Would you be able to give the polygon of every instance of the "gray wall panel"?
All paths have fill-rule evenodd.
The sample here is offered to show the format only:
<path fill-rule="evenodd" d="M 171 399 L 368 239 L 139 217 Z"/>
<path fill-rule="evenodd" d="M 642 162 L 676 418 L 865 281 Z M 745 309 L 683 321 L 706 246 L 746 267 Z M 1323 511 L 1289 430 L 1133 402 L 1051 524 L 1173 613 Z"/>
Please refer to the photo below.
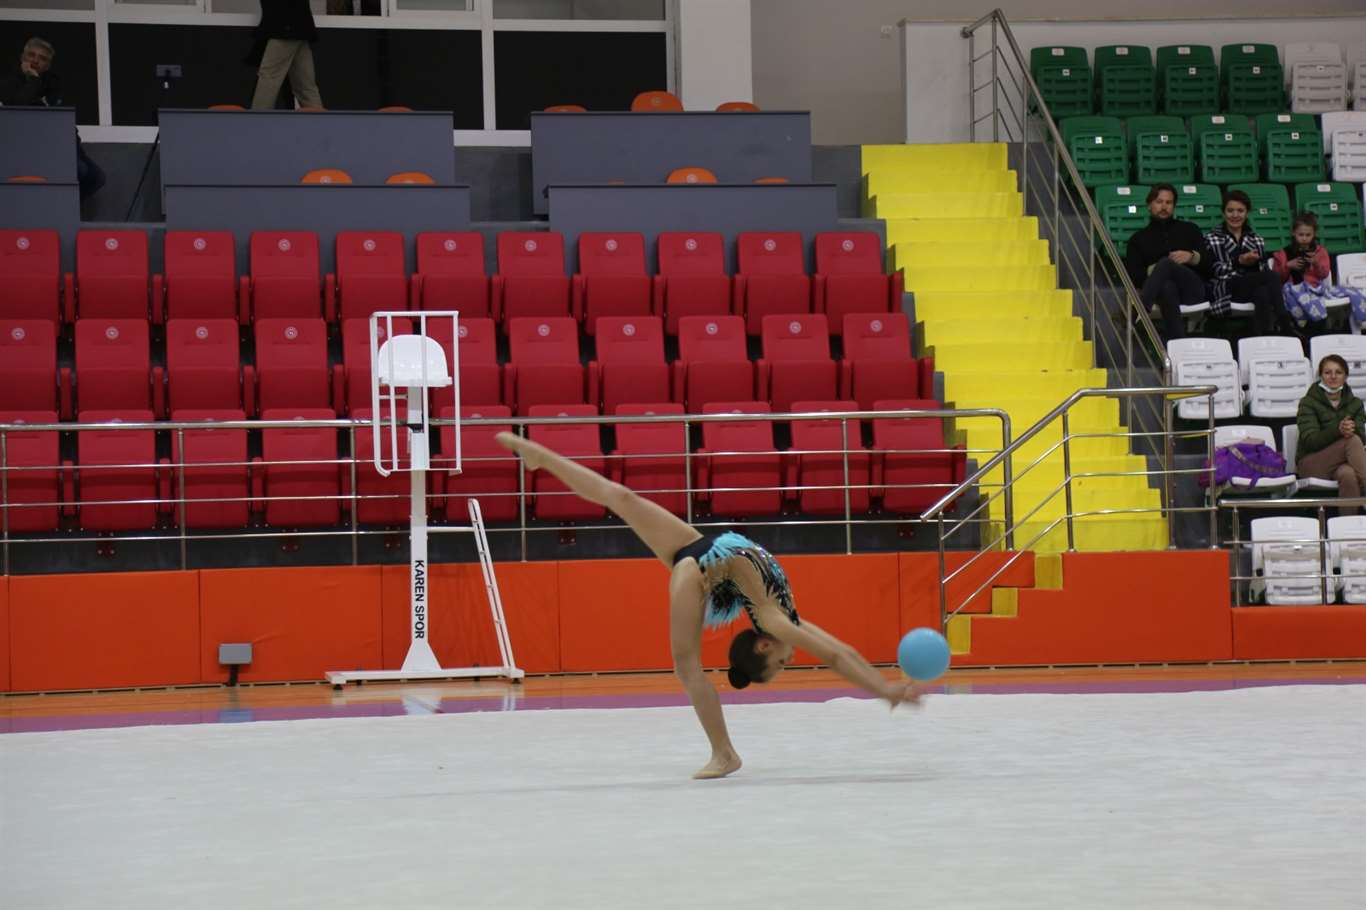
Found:
<path fill-rule="evenodd" d="M 64 271 L 75 271 L 74 247 L 77 230 L 81 227 L 80 216 L 79 187 L 74 183 L 18 183 L 0 183 L 0 228 L 37 229 L 52 229 L 58 231 L 61 238 L 62 266 Z"/>
<path fill-rule="evenodd" d="M 0 106 L 0 180 L 22 175 L 45 177 L 49 182 L 76 183 L 76 124 L 74 108 L 14 107 Z"/>
<path fill-rule="evenodd" d="M 811 121 L 807 112 L 720 113 L 706 112 L 639 114 L 616 112 L 532 113 L 531 121 L 533 206 L 538 215 L 549 211 L 544 191 L 549 185 L 602 184 L 616 179 L 629 184 L 662 184 L 672 169 L 689 166 L 707 167 L 724 183 L 749 183 L 760 177 L 783 177 L 802 184 L 812 180 Z"/>
<path fill-rule="evenodd" d="M 414 237 L 424 231 L 458 231 L 470 229 L 468 186 L 342 186 L 298 185 L 285 187 L 200 186 L 166 186 L 167 230 L 231 230 L 236 237 L 239 273 L 249 273 L 249 238 L 253 230 L 311 230 L 319 234 L 323 271 L 335 271 L 334 241 L 337 231 L 358 230 L 397 231 L 405 235 L 408 272 L 415 268 Z"/>

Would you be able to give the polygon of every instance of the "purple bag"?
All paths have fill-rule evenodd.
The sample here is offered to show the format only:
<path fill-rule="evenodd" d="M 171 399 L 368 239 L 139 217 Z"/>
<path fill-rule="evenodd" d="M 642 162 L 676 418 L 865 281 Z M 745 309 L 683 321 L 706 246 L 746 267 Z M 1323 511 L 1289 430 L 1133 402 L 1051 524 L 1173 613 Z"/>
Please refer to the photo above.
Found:
<path fill-rule="evenodd" d="M 1230 485 L 1235 477 L 1248 478 L 1250 486 L 1254 486 L 1263 478 L 1282 477 L 1288 474 L 1285 458 L 1277 451 L 1260 442 L 1239 442 L 1230 446 L 1216 448 L 1214 462 L 1214 482 L 1216 486 Z M 1208 459 L 1204 465 L 1206 472 L 1200 474 L 1197 479 L 1200 486 L 1209 486 Z"/>

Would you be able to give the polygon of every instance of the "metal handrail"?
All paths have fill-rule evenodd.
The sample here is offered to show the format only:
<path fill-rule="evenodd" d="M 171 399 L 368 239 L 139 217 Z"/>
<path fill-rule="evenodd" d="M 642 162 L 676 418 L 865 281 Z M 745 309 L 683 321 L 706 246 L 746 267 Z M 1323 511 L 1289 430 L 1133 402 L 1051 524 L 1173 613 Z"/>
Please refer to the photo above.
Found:
<path fill-rule="evenodd" d="M 1063 167 L 1073 186 L 1084 186 L 1073 160 L 1050 113 L 1003 12 L 998 7 L 962 29 L 961 36 L 972 40 L 977 30 L 989 22 L 992 27 L 993 69 L 998 51 L 997 28 L 1003 33 L 1021 73 L 1028 96 L 1026 100 L 1032 102 Z M 1141 303 L 1141 299 L 1088 193 L 1084 191 L 1078 194 L 1093 236 L 1098 236 L 1104 256 L 1119 278 L 1127 310 L 1136 318 L 1154 351 L 1160 352 L 1162 382 L 1171 381 L 1171 362 L 1165 351 L 1165 346 L 1148 313 Z M 1132 333 L 1126 331 L 1126 381 L 1132 386 L 1134 379 Z M 1029 161 L 1029 133 L 1026 122 L 1021 139 L 1024 149 L 1022 170 L 1027 178 Z M 997 78 L 993 70 L 993 116 L 1000 110 L 996 100 Z M 976 87 L 970 90 L 970 109 L 975 106 Z M 974 83 L 970 50 L 970 86 Z M 1093 320 L 1093 334 L 1098 334 Z"/>

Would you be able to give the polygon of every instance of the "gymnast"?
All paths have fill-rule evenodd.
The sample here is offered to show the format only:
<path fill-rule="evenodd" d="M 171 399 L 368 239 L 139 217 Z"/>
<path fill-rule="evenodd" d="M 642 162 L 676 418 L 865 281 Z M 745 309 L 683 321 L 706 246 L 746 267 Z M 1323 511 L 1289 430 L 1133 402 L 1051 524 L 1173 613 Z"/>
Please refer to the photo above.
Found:
<path fill-rule="evenodd" d="M 738 770 L 742 762 L 729 738 L 718 694 L 705 677 L 700 656 L 703 629 L 724 626 L 736 619 L 743 608 L 752 626 L 739 632 L 730 644 L 728 678 L 734 689 L 772 680 L 791 660 L 794 650 L 799 646 L 854 684 L 895 707 L 904 702 L 917 703 L 928 685 L 914 682 L 893 682 L 883 677 L 855 649 L 798 617 L 786 576 L 775 558 L 759 545 L 734 531 L 705 536 L 654 502 L 537 443 L 505 431 L 495 437 L 502 446 L 518 454 L 528 470 L 546 470 L 582 498 L 608 509 L 622 519 L 670 570 L 670 641 L 675 673 L 683 685 L 711 745 L 711 759 L 692 776 L 699 779 L 721 778 Z"/>

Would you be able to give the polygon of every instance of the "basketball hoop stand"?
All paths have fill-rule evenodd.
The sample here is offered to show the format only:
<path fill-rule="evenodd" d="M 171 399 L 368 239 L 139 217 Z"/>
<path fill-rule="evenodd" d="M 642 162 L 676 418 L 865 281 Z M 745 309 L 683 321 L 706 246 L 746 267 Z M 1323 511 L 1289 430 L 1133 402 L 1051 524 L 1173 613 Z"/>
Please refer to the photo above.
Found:
<path fill-rule="evenodd" d="M 427 523 L 426 476 L 430 466 L 429 388 L 455 387 L 454 473 L 459 473 L 461 465 L 458 375 L 458 312 L 377 312 L 370 317 L 372 381 L 372 427 L 375 470 L 383 476 L 406 470 L 410 476 L 410 646 L 400 670 L 328 671 L 325 678 L 337 689 L 354 682 L 502 677 L 518 682 L 526 675 L 515 663 L 479 503 L 469 499 L 470 533 L 474 534 L 501 660 L 500 666 L 449 668 L 441 667 L 430 645 L 430 569 L 427 556 L 428 530 Z M 450 319 L 453 362 L 448 365 L 442 345 L 426 333 L 429 321 Z M 408 466 L 402 466 L 398 441 L 399 403 L 395 392 L 405 388 L 405 429 L 408 445 Z M 393 318 L 418 320 L 418 333 L 393 335 Z M 381 445 L 387 436 L 388 449 Z"/>

